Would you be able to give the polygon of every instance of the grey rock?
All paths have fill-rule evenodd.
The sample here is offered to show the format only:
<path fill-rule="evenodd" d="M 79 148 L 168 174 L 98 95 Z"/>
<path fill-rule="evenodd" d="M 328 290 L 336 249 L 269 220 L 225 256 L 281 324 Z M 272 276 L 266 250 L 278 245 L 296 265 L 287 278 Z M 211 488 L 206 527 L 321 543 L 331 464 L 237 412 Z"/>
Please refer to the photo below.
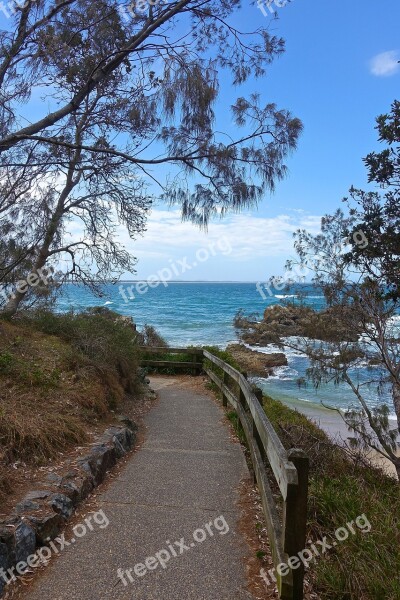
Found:
<path fill-rule="evenodd" d="M 91 476 L 92 476 L 92 471 L 91 467 L 89 463 L 90 456 L 87 456 L 77 461 L 77 465 L 87 474 Z"/>
<path fill-rule="evenodd" d="M 38 491 L 34 491 L 30 492 L 25 496 L 25 500 L 33 500 L 44 499 L 50 496 L 52 491 L 48 491 L 40 490 Z"/>
<path fill-rule="evenodd" d="M 119 415 L 117 418 L 119 422 L 120 422 L 127 427 L 132 431 L 136 432 L 138 430 L 138 426 L 128 417 L 124 415 Z"/>
<path fill-rule="evenodd" d="M 2 569 L 6 570 L 9 566 L 9 551 L 6 544 L 0 542 L 0 569 Z M 1 593 L 1 582 L 2 580 L 0 575 L 0 577 L 0 595 Z"/>
<path fill-rule="evenodd" d="M 25 513 L 30 511 L 34 511 L 40 509 L 40 504 L 31 500 L 24 499 L 24 500 L 17 504 L 15 508 L 15 512 L 16 514 L 21 515 Z"/>
<path fill-rule="evenodd" d="M 77 473 L 69 474 L 63 478 L 61 486 L 60 486 L 64 493 L 71 499 L 74 504 L 77 504 L 88 496 L 95 486 L 94 480 L 92 475 L 85 472 Z"/>
<path fill-rule="evenodd" d="M 105 444 L 101 444 L 93 447 L 90 454 L 87 458 L 87 461 L 90 467 L 96 486 L 102 482 L 108 470 L 112 468 L 116 464 L 118 457 L 117 452 L 113 446 L 109 446 Z"/>
<path fill-rule="evenodd" d="M 53 510 L 57 513 L 62 515 L 66 520 L 72 515 L 74 510 L 72 500 L 64 494 L 58 493 L 52 495 L 47 503 L 53 508 Z"/>
<path fill-rule="evenodd" d="M 17 527 L 14 532 L 15 544 L 15 562 L 25 561 L 27 557 L 31 555 L 35 552 L 36 546 L 36 536 L 34 531 L 32 527 L 25 522 L 21 522 Z"/>
<path fill-rule="evenodd" d="M 48 542 L 58 536 L 66 521 L 73 513 L 75 506 L 90 494 L 94 487 L 101 483 L 107 472 L 116 464 L 117 460 L 133 447 L 136 439 L 137 426 L 128 417 L 121 417 L 120 421 L 124 426 L 110 427 L 93 447 L 87 456 L 77 461 L 76 465 L 71 464 L 71 471 L 62 477 L 54 473 L 47 473 L 43 486 L 61 488 L 62 492 L 53 492 L 49 489 L 33 490 L 19 503 L 11 516 L 0 522 L 0 568 L 8 569 L 19 562 L 24 561 L 35 552 L 37 546 L 47 545 Z M 6 583 L 0 576 L 0 597 L 4 591 Z M 31 514 L 40 509 L 45 509 L 44 513 Z"/>
<path fill-rule="evenodd" d="M 132 448 L 136 438 L 136 436 L 134 432 L 135 430 L 128 429 L 127 427 L 110 427 L 105 431 L 104 437 L 107 436 L 111 437 L 115 445 L 115 440 L 117 440 L 126 452 Z"/>
<path fill-rule="evenodd" d="M 35 531 L 37 542 L 40 546 L 46 545 L 48 541 L 56 538 L 64 527 L 66 520 L 62 515 L 51 511 L 42 516 L 30 516 L 28 518 Z"/>
<path fill-rule="evenodd" d="M 15 562 L 15 547 L 14 528 L 12 527 L 0 526 L 0 568 L 6 570 L 10 568 Z M 0 597 L 4 590 L 6 581 L 0 577 Z"/>
<path fill-rule="evenodd" d="M 59 475 L 54 473 L 48 473 L 45 480 L 56 485 L 58 485 L 61 483 L 62 479 L 63 478 Z"/>

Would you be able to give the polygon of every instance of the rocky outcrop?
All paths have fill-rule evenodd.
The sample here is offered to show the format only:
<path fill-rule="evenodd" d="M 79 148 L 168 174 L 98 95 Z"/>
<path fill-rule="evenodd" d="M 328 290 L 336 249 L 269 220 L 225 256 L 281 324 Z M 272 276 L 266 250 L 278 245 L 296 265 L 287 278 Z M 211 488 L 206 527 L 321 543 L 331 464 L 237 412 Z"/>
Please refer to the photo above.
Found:
<path fill-rule="evenodd" d="M 242 340 L 249 345 L 264 346 L 277 343 L 285 337 L 297 336 L 329 342 L 348 341 L 357 341 L 358 336 L 350 307 L 340 307 L 328 308 L 318 312 L 306 306 L 280 305 L 273 305 L 265 309 L 262 321 L 246 320 L 241 314 L 240 321 L 236 321 L 236 325 L 240 332 Z"/>
<path fill-rule="evenodd" d="M 252 350 L 241 344 L 232 344 L 227 347 L 227 351 L 234 357 L 244 371 L 245 371 L 250 375 L 256 375 L 266 377 L 271 373 L 274 367 L 281 366 L 285 366 L 288 364 L 287 359 L 284 353 L 272 353 L 268 354 Z"/>
<path fill-rule="evenodd" d="M 90 451 L 88 455 L 69 464 L 63 476 L 51 473 L 36 489 L 28 493 L 22 501 L 18 503 L 11 515 L 0 522 L 0 573 L 13 567 L 33 554 L 36 549 L 47 544 L 58 536 L 79 503 L 87 497 L 94 488 L 102 482 L 108 470 L 112 468 L 122 456 L 135 445 L 137 427 L 126 417 L 124 425 L 108 428 Z M 0 576 L 0 596 L 4 590 L 5 580 Z"/>

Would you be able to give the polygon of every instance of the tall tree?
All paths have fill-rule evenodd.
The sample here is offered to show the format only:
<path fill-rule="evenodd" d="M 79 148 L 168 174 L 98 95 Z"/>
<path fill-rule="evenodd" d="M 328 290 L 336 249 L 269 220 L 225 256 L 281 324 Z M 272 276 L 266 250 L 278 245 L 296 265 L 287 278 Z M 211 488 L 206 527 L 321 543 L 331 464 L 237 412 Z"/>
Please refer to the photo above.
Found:
<path fill-rule="evenodd" d="M 328 381 L 343 382 L 351 388 L 361 408 L 348 411 L 345 418 L 349 426 L 357 435 L 359 442 L 366 447 L 372 447 L 393 463 L 400 478 L 399 436 L 400 432 L 400 332 L 398 322 L 400 311 L 400 153 L 400 102 L 395 101 L 389 114 L 378 117 L 377 126 L 380 141 L 389 145 L 382 152 L 369 154 L 364 160 L 369 172 L 369 181 L 384 188 L 384 192 L 350 189 L 350 199 L 345 200 L 350 208 L 347 218 L 340 210 L 322 220 L 321 233 L 315 237 L 304 231 L 297 231 L 295 245 L 301 267 L 312 269 L 315 283 L 323 289 L 328 306 L 334 309 L 336 315 L 351 341 L 320 342 L 308 339 L 299 344 L 311 360 L 310 377 L 316 386 Z M 367 400 L 367 390 L 373 388 L 379 397 L 389 396 L 398 424 L 392 429 L 388 416 L 391 411 L 386 403 L 372 409 Z M 370 369 L 370 379 L 361 383 L 357 377 L 357 370 L 361 365 Z M 291 261 L 289 269 L 295 265 Z"/>
<path fill-rule="evenodd" d="M 361 251 L 353 240 L 351 252 L 347 256 L 348 262 L 358 265 L 380 281 L 387 288 L 386 293 L 395 299 L 400 298 L 400 101 L 394 101 L 390 113 L 379 116 L 377 120 L 377 127 L 380 142 L 384 143 L 387 147 L 380 152 L 372 152 L 364 160 L 368 170 L 368 182 L 377 183 L 385 192 L 368 192 L 352 188 L 350 194 L 354 201 L 351 213 L 354 217 L 354 229 L 361 229 L 367 235 L 369 242 L 368 247 Z"/>
<path fill-rule="evenodd" d="M 100 284 L 115 277 L 122 271 L 133 271 L 134 260 L 118 241 L 118 233 L 115 229 L 115 222 L 122 223 L 133 237 L 144 231 L 146 217 L 150 202 L 145 192 L 143 180 L 137 178 L 131 164 L 124 159 L 105 153 L 93 153 L 83 150 L 83 144 L 95 144 L 115 131 L 118 118 L 113 104 L 101 106 L 101 93 L 69 118 L 64 130 L 63 139 L 77 141 L 74 148 L 67 146 L 52 146 L 47 150 L 46 171 L 39 176 L 33 166 L 35 190 L 30 196 L 28 206 L 21 202 L 11 203 L 15 222 L 23 224 L 29 221 L 30 227 L 23 237 L 24 247 L 18 246 L 14 252 L 15 258 L 8 262 L 8 272 L 14 279 L 28 273 L 33 277 L 36 284 L 40 281 L 51 284 L 51 277 L 40 277 L 51 268 L 63 267 L 63 275 L 58 271 L 58 284 L 64 279 L 82 282 L 98 291 Z M 12 316 L 23 301 L 37 292 L 36 286 L 22 285 L 22 289 L 12 290 L 2 312 Z M 12 228 L 5 249 L 10 249 L 17 228 Z M 74 221 L 73 235 L 69 230 L 68 224 Z M 7 284 L 10 280 L 9 274 L 3 281 Z M 114 119 L 113 126 L 108 125 Z"/>
<path fill-rule="evenodd" d="M 97 144 L 82 148 L 93 153 L 110 154 L 125 159 L 146 175 L 157 179 L 165 197 L 183 204 L 185 216 L 204 225 L 213 211 L 239 208 L 254 203 L 285 174 L 284 157 L 295 148 L 301 128 L 299 120 L 270 103 L 262 106 L 258 95 L 237 98 L 231 105 L 233 119 L 243 133 L 232 139 L 230 131 L 224 133 L 215 122 L 215 108 L 219 94 L 219 72 L 230 71 L 234 85 L 242 85 L 250 76 L 261 77 L 272 60 L 284 51 L 284 41 L 262 29 L 243 35 L 228 20 L 239 6 L 239 1 L 183 0 L 166 4 L 159 3 L 140 13 L 129 14 L 129 6 L 106 0 L 94 3 L 87 0 L 75 0 L 55 4 L 29 1 L 16 15 L 16 31 L 3 33 L 1 41 L 4 57 L 0 70 L 2 116 L 0 120 L 0 148 L 6 163 L 15 162 L 11 150 L 29 140 L 42 144 L 73 149 L 79 144 L 64 137 L 64 126 L 68 119 L 102 90 L 108 89 L 104 102 L 112 102 L 118 114 L 124 111 L 123 135 L 113 142 L 98 140 Z M 31 97 L 33 89 L 46 91 L 46 105 L 52 107 L 31 125 L 21 126 L 23 115 L 19 105 Z M 159 181 L 158 174 L 163 163 L 172 171 L 171 179 Z"/>
<path fill-rule="evenodd" d="M 7 234 L 7 242 L 20 250 L 16 261 L 2 260 L 9 279 L 11 265 L 29 256 L 35 271 L 45 261 L 58 260 L 62 247 L 73 265 L 72 274 L 86 281 L 132 268 L 127 253 L 110 240 L 110 234 L 118 222 L 126 225 L 132 235 L 143 230 L 145 213 L 152 197 L 180 205 L 184 218 L 205 227 L 211 215 L 254 205 L 286 175 L 285 158 L 295 147 L 302 128 L 300 121 L 271 103 L 263 104 L 258 93 L 233 99 L 230 108 L 234 126 L 225 132 L 216 120 L 222 75 L 230 74 L 232 83 L 238 88 L 251 77 L 262 78 L 269 64 L 284 51 L 284 41 L 262 28 L 244 34 L 233 26 L 233 16 L 240 6 L 239 0 L 185 0 L 144 4 L 138 13 L 134 6 L 110 0 L 67 0 L 59 2 L 29 0 L 15 12 L 10 30 L 1 32 L 2 58 L 0 62 L 0 166 L 5 183 L 0 208 L 0 225 Z M 66 223 L 70 217 L 81 218 L 92 243 L 65 244 Z M 34 118 L 26 126 L 26 116 L 32 105 Z M 47 97 L 38 109 L 37 94 Z M 87 267 L 82 268 L 82 257 L 88 258 Z M 16 309 L 18 299 L 9 309 Z"/>
<path fill-rule="evenodd" d="M 311 274 L 313 283 L 324 293 L 327 307 L 317 312 L 304 302 L 267 309 L 263 321 L 238 313 L 235 323 L 246 342 L 253 343 L 258 340 L 263 344 L 273 343 L 299 351 L 309 358 L 308 379 L 317 389 L 328 383 L 347 385 L 353 393 L 356 404 L 344 414 L 339 411 L 355 436 L 352 441 L 364 449 L 373 449 L 393 464 L 400 479 L 400 338 L 399 247 L 400 165 L 399 161 L 400 103 L 394 102 L 391 113 L 378 118 L 379 139 L 390 146 L 380 153 L 371 153 L 364 159 L 369 171 L 369 181 L 384 187 L 385 192 L 350 189 L 350 198 L 344 199 L 349 209 L 345 212 L 341 209 L 322 218 L 320 231 L 316 236 L 302 229 L 295 233 L 294 245 L 297 257 L 287 263 L 287 280 L 291 284 Z M 393 412 L 397 418 L 394 426 L 389 417 Z M 371 392 L 379 399 L 371 404 Z M 277 283 L 275 277 L 271 282 L 271 288 Z M 358 377 L 362 368 L 364 377 Z"/>

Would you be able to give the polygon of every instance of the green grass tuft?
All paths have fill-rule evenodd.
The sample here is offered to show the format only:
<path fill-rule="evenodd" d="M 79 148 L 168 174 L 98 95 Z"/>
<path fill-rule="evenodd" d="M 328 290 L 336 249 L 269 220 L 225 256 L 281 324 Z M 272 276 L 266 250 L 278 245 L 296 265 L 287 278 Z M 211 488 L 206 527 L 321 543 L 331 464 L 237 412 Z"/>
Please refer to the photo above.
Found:
<path fill-rule="evenodd" d="M 321 540 L 326 536 L 331 540 L 337 528 L 342 527 L 364 513 L 372 527 L 370 533 L 363 533 L 359 530 L 326 554 L 318 559 L 310 567 L 316 590 L 324 600 L 400 600 L 400 488 L 397 481 L 385 475 L 380 469 L 363 465 L 347 456 L 345 452 L 334 444 L 323 431 L 301 414 L 266 396 L 263 407 L 286 448 L 295 447 L 302 448 L 310 458 L 310 481 L 309 494 L 308 539 Z"/>

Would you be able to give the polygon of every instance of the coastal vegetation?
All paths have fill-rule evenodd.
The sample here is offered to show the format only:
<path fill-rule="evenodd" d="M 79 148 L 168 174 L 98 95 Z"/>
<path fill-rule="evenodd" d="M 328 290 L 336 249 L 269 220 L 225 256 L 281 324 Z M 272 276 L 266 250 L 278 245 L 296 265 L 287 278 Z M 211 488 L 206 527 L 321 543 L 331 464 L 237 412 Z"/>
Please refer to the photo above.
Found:
<path fill-rule="evenodd" d="M 306 570 L 307 592 L 313 597 L 329 600 L 397 600 L 400 596 L 400 585 L 396 574 L 400 560 L 400 532 L 398 511 L 394 509 L 399 503 L 399 487 L 395 478 L 387 475 L 381 468 L 373 466 L 362 451 L 350 451 L 335 441 L 306 416 L 254 388 L 264 410 L 286 450 L 297 448 L 304 451 L 310 462 L 309 477 L 306 548 L 311 549 L 313 544 L 321 551 L 322 547 L 318 541 L 328 544 L 323 553 L 313 555 Z M 344 540 L 334 544 L 336 531 L 361 515 L 365 517 L 366 529 L 350 531 Z M 247 442 L 238 414 L 229 406 L 226 413 L 247 453 L 248 447 Z M 210 351 L 237 370 L 242 371 L 244 364 L 227 351 L 212 347 Z M 274 478 L 271 471 L 269 479 L 275 499 L 280 497 L 279 489 L 274 483 Z M 259 559 L 260 569 L 269 563 L 264 551 L 259 551 L 257 555 Z M 214 364 L 213 371 L 222 379 L 224 371 Z M 218 386 L 211 382 L 209 386 L 222 399 Z M 255 527 L 259 529 L 263 525 L 258 522 Z M 248 453 L 250 469 L 252 464 Z M 274 582 L 270 580 L 271 591 Z M 236 388 L 234 394 L 239 395 Z"/>
<path fill-rule="evenodd" d="M 131 320 L 125 320 L 115 313 L 104 309 L 92 309 L 81 313 L 55 314 L 49 311 L 26 312 L 12 322 L 0 319 L 0 399 L 0 499 L 4 500 L 11 491 L 23 465 L 37 467 L 47 464 L 50 459 L 54 459 L 61 453 L 88 441 L 88 431 L 92 428 L 112 421 L 121 407 L 139 397 L 141 388 L 137 334 Z"/>
<path fill-rule="evenodd" d="M 393 464 L 400 479 L 399 437 L 400 433 L 400 339 L 399 318 L 400 312 L 399 275 L 400 240 L 399 223 L 400 177 L 399 156 L 400 130 L 399 125 L 400 103 L 395 101 L 390 114 L 380 116 L 377 121 L 380 140 L 388 146 L 380 153 L 372 153 L 365 160 L 369 173 L 369 180 L 385 188 L 385 193 L 350 189 L 350 199 L 345 200 L 349 207 L 347 215 L 340 209 L 322 219 L 320 234 L 314 235 L 304 230 L 296 231 L 294 246 L 298 258 L 287 263 L 288 274 L 302 272 L 311 274 L 314 289 L 321 290 L 327 308 L 318 312 L 304 305 L 301 300 L 289 306 L 267 308 L 261 322 L 238 313 L 235 323 L 246 342 L 265 345 L 272 343 L 292 348 L 306 355 L 310 362 L 305 383 L 309 380 L 317 389 L 329 383 L 346 385 L 353 391 L 354 403 L 342 416 L 354 436 L 351 443 L 363 449 L 371 448 Z M 367 393 L 372 390 L 380 400 L 380 404 L 369 405 Z M 358 374 L 360 367 L 368 370 L 368 380 L 360 380 Z M 392 413 L 396 416 L 395 426 L 388 416 Z"/>
<path fill-rule="evenodd" d="M 286 448 L 296 447 L 305 451 L 310 460 L 308 525 L 307 540 L 323 540 L 325 535 L 330 545 L 335 531 L 357 516 L 365 514 L 371 526 L 368 534 L 358 531 L 310 563 L 309 574 L 314 592 L 326 600 L 397 600 L 400 596 L 400 582 L 396 574 L 400 563 L 400 533 L 398 509 L 399 495 L 398 484 L 394 478 L 388 476 L 380 469 L 373 466 L 359 453 L 351 454 L 331 440 L 320 428 L 300 413 L 265 395 L 262 406 Z"/>
<path fill-rule="evenodd" d="M 11 316 L 51 283 L 78 282 L 98 292 L 104 282 L 116 281 L 122 273 L 134 273 L 136 260 L 120 239 L 119 226 L 133 239 L 145 231 L 148 212 L 155 199 L 179 206 L 185 219 L 205 228 L 211 216 L 252 207 L 287 174 L 286 157 L 294 150 L 303 127 L 299 119 L 249 89 L 228 101 L 232 127 L 228 128 L 216 119 L 221 80 L 230 81 L 235 91 L 264 76 L 269 65 L 284 52 L 284 41 L 262 25 L 254 31 L 238 31 L 231 19 L 240 7 L 239 1 L 213 0 L 203 4 L 193 0 L 149 3 L 148 10 L 136 12 L 133 4 L 126 6 L 110 0 L 94 3 L 87 0 L 68 0 L 64 2 L 28 3 L 15 12 L 1 33 L 0 85 L 2 89 L 0 120 L 0 292 L 0 307 Z M 35 90 L 46 89 L 46 103 L 35 103 Z M 32 99 L 35 113 L 27 127 L 24 121 Z"/>

